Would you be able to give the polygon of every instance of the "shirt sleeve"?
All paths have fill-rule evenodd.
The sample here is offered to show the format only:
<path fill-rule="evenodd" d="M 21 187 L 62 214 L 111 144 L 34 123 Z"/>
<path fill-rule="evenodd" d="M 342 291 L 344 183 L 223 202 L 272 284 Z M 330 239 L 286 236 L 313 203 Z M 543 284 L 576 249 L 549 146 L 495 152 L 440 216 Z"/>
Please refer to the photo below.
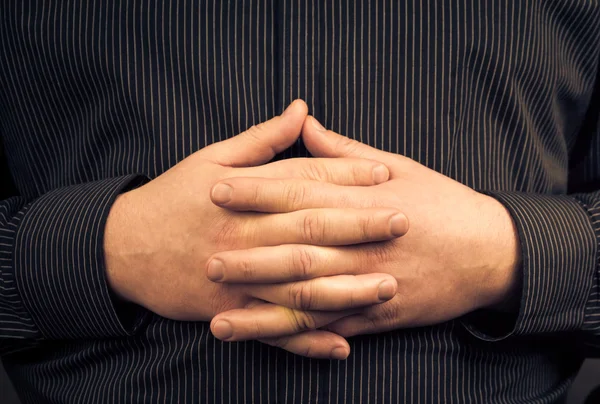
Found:
<path fill-rule="evenodd" d="M 103 338 L 134 334 L 147 315 L 146 311 L 136 306 L 119 303 L 112 295 L 106 280 L 103 246 L 104 229 L 109 211 L 118 194 L 144 183 L 145 177 L 138 175 L 127 175 L 53 190 L 32 201 L 17 195 L 0 201 L 0 354 L 34 344 L 43 339 Z"/>
<path fill-rule="evenodd" d="M 502 339 L 510 336 L 565 333 L 582 342 L 587 356 L 600 356 L 600 120 L 597 113 L 597 99 L 592 124 L 586 125 L 574 150 L 569 177 L 569 193 L 565 195 L 546 195 L 511 192 L 486 192 L 503 204 L 511 214 L 518 231 L 522 255 L 522 288 L 519 312 L 505 327 L 496 325 L 500 318 L 489 312 L 467 317 L 464 323 L 469 331 L 479 338 L 491 341 Z M 499 333 L 491 334 L 487 331 L 491 328 L 500 329 Z"/>

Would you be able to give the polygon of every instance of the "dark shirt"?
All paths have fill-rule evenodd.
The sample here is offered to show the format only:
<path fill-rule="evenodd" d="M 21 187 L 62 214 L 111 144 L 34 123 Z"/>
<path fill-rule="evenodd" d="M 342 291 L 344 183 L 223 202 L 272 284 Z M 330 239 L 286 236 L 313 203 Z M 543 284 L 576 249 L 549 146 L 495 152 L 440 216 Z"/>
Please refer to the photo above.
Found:
<path fill-rule="evenodd" d="M 5 0 L 0 3 L 0 131 L 6 163 L 16 189 L 0 203 L 0 347 L 6 367 L 24 403 L 231 403 L 242 402 L 267 403 L 551 403 L 564 395 L 585 355 L 598 355 L 600 344 L 600 184 L 599 86 L 600 6 L 597 0 L 516 1 L 512 0 L 382 0 L 378 1 L 266 0 L 223 1 L 161 0 Z M 378 148 L 402 154 L 474 188 L 491 194 L 506 206 L 516 222 L 522 251 L 523 291 L 518 315 L 508 317 L 485 311 L 438 325 L 351 338 L 352 355 L 345 361 L 309 360 L 257 342 L 223 343 L 211 336 L 207 322 L 174 322 L 133 307 L 117 305 L 106 284 L 102 244 L 104 223 L 116 195 L 164 172 L 191 153 L 278 114 L 295 98 L 306 99 L 311 112 L 327 127 Z M 279 158 L 308 155 L 300 141 Z"/>

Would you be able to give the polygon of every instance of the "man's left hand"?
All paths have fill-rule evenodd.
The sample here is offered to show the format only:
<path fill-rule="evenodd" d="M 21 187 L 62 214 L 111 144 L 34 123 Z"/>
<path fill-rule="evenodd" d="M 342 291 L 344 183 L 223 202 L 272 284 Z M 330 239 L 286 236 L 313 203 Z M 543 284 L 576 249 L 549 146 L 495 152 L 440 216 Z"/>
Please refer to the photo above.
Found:
<path fill-rule="evenodd" d="M 517 303 L 520 287 L 520 253 L 516 231 L 509 213 L 498 201 L 405 157 L 385 152 L 326 130 L 310 116 L 303 126 L 303 141 L 312 155 L 318 157 L 359 157 L 383 162 L 390 170 L 390 180 L 377 186 L 353 187 L 322 183 L 315 187 L 313 182 L 298 183 L 291 189 L 282 180 L 254 178 L 230 178 L 222 181 L 233 188 L 229 202 L 212 201 L 222 207 L 238 211 L 283 212 L 326 207 L 388 207 L 402 210 L 410 221 L 410 230 L 404 237 L 385 242 L 336 247 L 305 245 L 284 245 L 223 252 L 213 255 L 224 263 L 222 277 L 214 281 L 232 283 L 275 283 L 344 274 L 389 273 L 398 280 L 397 296 L 385 303 L 366 307 L 357 313 L 328 324 L 327 329 L 343 336 L 373 333 L 400 328 L 430 325 L 450 320 L 472 311 L 485 308 L 509 310 Z M 243 309 L 219 314 L 220 318 L 225 318 L 234 326 L 251 327 L 252 319 Z"/>

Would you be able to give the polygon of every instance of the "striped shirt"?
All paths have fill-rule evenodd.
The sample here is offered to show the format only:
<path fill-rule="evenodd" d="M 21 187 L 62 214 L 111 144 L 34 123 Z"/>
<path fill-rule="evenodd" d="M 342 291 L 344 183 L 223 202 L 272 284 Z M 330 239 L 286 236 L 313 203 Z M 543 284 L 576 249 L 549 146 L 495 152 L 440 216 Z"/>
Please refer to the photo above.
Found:
<path fill-rule="evenodd" d="M 584 357 L 600 354 L 600 157 L 599 102 L 600 5 L 598 0 L 374 0 L 370 1 L 274 0 L 201 1 L 197 0 L 5 0 L 0 3 L 0 132 L 5 177 L 13 178 L 14 188 L 3 185 L 0 206 L 0 353 L 23 403 L 551 403 L 563 398 Z M 224 343 L 213 338 L 206 322 L 174 322 L 139 309 L 117 306 L 106 284 L 102 245 L 104 223 L 117 194 L 155 177 L 202 147 L 232 136 L 278 113 L 294 98 L 306 99 L 311 112 L 327 127 L 375 147 L 412 158 L 433 169 L 500 200 L 512 214 L 518 230 L 522 251 L 523 291 L 518 316 L 506 319 L 497 313 L 482 312 L 437 325 L 350 338 L 352 353 L 347 361 L 310 360 L 256 342 Z M 306 156 L 306 150 L 299 141 L 279 158 Z"/>

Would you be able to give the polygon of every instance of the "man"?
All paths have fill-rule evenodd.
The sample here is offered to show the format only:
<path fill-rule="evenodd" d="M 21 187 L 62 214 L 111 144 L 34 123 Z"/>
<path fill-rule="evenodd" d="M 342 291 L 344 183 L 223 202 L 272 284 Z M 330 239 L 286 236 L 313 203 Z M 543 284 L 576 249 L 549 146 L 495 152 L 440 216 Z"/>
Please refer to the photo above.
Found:
<path fill-rule="evenodd" d="M 600 273 L 598 247 L 600 236 L 598 66 L 600 5 L 586 0 L 517 3 L 497 0 L 470 2 L 372 1 L 368 2 L 268 1 L 202 2 L 171 0 L 41 2 L 31 1 L 2 3 L 1 131 L 6 159 L 17 190 L 1 203 L 1 343 L 4 362 L 23 402 L 266 402 L 553 403 L 562 398 L 585 356 L 597 354 L 600 335 Z"/>

